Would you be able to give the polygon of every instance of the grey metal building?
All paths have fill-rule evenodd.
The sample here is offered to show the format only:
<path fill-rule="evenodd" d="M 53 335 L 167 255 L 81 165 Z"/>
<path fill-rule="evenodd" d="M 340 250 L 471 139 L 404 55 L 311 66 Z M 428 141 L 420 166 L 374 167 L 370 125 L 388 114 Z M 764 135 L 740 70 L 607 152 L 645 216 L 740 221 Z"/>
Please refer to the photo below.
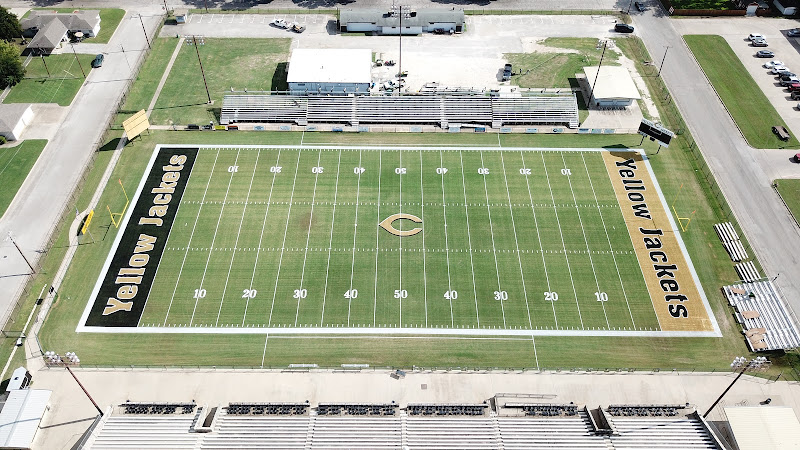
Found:
<path fill-rule="evenodd" d="M 368 94 L 371 81 L 372 55 L 370 49 L 294 49 L 290 58 L 287 80 L 291 94 L 296 95 L 319 94 L 338 94 L 342 95 L 359 94 Z"/>
<path fill-rule="evenodd" d="M 427 8 L 423 9 L 403 8 L 401 17 L 401 9 L 388 10 L 382 9 L 348 9 L 340 11 L 339 20 L 339 32 L 375 32 L 388 35 L 397 35 L 401 33 L 401 19 L 402 21 L 402 35 L 418 35 L 424 32 L 432 32 L 437 29 L 459 33 L 463 31 L 465 17 L 464 10 Z"/>

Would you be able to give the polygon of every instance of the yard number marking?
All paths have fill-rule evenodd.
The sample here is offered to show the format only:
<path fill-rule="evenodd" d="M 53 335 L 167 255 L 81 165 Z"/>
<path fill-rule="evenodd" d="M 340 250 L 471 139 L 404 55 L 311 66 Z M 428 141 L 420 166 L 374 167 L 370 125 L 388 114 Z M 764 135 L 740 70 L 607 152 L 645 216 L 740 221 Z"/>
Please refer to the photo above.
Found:
<path fill-rule="evenodd" d="M 444 293 L 444 298 L 448 300 L 454 300 L 458 298 L 458 294 L 456 290 L 449 290 Z"/>
<path fill-rule="evenodd" d="M 281 173 L 282 167 L 283 166 L 274 166 L 270 167 L 270 173 Z"/>
<path fill-rule="evenodd" d="M 494 291 L 494 299 L 497 300 L 508 300 L 508 295 L 507 291 L 503 290 L 499 291 Z"/>
<path fill-rule="evenodd" d="M 422 228 L 417 227 L 410 230 L 401 231 L 394 228 L 392 224 L 395 220 L 402 219 L 406 219 L 416 223 L 422 223 L 422 219 L 414 215 L 405 213 L 397 213 L 388 217 L 378 224 L 379 226 L 394 235 L 402 237 L 412 236 L 422 231 Z"/>
<path fill-rule="evenodd" d="M 436 169 L 436 173 L 440 175 L 443 175 L 447 173 L 448 171 L 448 169 L 443 167 L 439 167 Z"/>
<path fill-rule="evenodd" d="M 355 174 L 359 175 L 364 173 L 366 169 L 363 167 L 354 167 L 354 174 Z"/>
<path fill-rule="evenodd" d="M 404 299 L 408 297 L 408 293 L 406 289 L 398 289 L 394 291 L 394 298 L 399 299 Z"/>
<path fill-rule="evenodd" d="M 307 296 L 307 289 L 303 288 L 305 289 L 295 289 L 293 292 L 293 298 L 298 299 L 305 299 Z"/>
<path fill-rule="evenodd" d="M 481 167 L 483 168 L 478 168 L 477 173 L 483 175 L 488 175 L 490 172 L 488 168 L 485 168 Z"/>
<path fill-rule="evenodd" d="M 521 168 L 520 170 L 519 168 L 519 173 L 522 175 L 531 175 L 531 169 L 529 168 Z"/>
<path fill-rule="evenodd" d="M 595 292 L 595 295 L 598 302 L 606 302 L 608 301 L 608 297 L 607 293 L 603 292 Z"/>
<path fill-rule="evenodd" d="M 358 290 L 356 289 L 350 289 L 344 293 L 344 298 L 350 299 L 354 299 L 358 297 Z"/>
<path fill-rule="evenodd" d="M 234 173 L 238 172 L 239 166 L 237 165 L 231 165 L 233 166 L 229 166 L 227 171 L 230 173 Z"/>
<path fill-rule="evenodd" d="M 395 168 L 395 173 L 399 175 L 406 174 L 407 172 L 407 168 L 403 167 L 398 167 L 400 168 Z"/>
<path fill-rule="evenodd" d="M 252 299 L 256 297 L 257 291 L 256 289 L 243 289 L 243 294 L 241 298 Z"/>
<path fill-rule="evenodd" d="M 197 299 L 201 299 L 206 297 L 207 292 L 206 289 L 195 289 L 193 298 Z"/>
<path fill-rule="evenodd" d="M 322 166 L 314 166 L 316 167 L 312 167 L 311 171 L 315 174 L 322 174 L 324 169 Z"/>
<path fill-rule="evenodd" d="M 561 168 L 561 174 L 567 176 L 571 175 L 571 170 L 567 168 L 563 168 L 562 170 Z"/>
<path fill-rule="evenodd" d="M 550 292 L 544 292 L 544 297 L 545 301 L 549 301 L 553 302 L 558 300 L 558 295 L 557 293 L 553 291 L 548 291 Z"/>

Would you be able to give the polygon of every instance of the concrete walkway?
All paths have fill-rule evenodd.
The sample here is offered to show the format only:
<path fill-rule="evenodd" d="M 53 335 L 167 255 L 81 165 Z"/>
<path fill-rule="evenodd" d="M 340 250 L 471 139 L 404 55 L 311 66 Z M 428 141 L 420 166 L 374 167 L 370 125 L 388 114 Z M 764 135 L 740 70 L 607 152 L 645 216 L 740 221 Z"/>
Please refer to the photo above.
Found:
<path fill-rule="evenodd" d="M 176 59 L 184 42 L 183 39 L 176 39 L 177 42 L 176 47 L 160 80 L 158 86 L 150 103 L 148 107 L 146 112 L 148 117 L 150 116 L 156 104 L 161 91 L 163 88 L 167 80 Z"/>

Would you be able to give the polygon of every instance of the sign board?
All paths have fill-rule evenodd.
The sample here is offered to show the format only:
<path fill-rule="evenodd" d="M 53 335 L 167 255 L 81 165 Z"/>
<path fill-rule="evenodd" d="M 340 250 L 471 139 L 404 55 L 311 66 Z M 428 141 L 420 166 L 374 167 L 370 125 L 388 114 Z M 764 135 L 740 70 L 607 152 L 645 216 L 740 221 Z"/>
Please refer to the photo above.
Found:
<path fill-rule="evenodd" d="M 87 231 L 92 219 L 94 215 L 94 210 L 91 210 L 89 214 L 87 216 L 83 226 L 81 229 L 81 234 L 85 235 Z"/>
<path fill-rule="evenodd" d="M 141 110 L 123 122 L 123 126 L 128 139 L 131 140 L 140 135 L 144 131 L 148 129 L 150 125 L 145 110 Z"/>
<path fill-rule="evenodd" d="M 638 134 L 648 137 L 662 146 L 668 147 L 671 140 L 674 136 L 673 132 L 648 120 L 643 118 L 638 130 Z"/>

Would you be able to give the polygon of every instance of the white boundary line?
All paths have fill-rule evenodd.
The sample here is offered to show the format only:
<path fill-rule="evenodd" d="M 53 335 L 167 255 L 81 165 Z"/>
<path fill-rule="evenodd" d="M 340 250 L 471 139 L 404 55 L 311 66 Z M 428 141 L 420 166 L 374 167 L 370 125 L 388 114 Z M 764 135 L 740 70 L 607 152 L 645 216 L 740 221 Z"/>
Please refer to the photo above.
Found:
<path fill-rule="evenodd" d="M 324 323 L 324 314 L 328 288 L 329 280 L 330 257 L 331 255 L 332 239 L 335 222 L 336 206 L 336 201 L 338 197 L 338 189 L 340 170 L 342 150 L 339 150 L 337 165 L 337 172 L 333 205 L 332 220 L 330 232 L 328 250 L 326 270 L 325 281 L 325 285 L 323 293 L 323 299 L 321 315 L 320 326 Z"/>
<path fill-rule="evenodd" d="M 269 327 L 257 328 L 168 327 L 97 327 L 84 325 L 87 319 L 105 275 L 109 268 L 123 234 L 119 232 L 110 250 L 75 332 L 116 333 L 192 333 L 215 334 L 266 334 L 302 335 L 311 334 L 340 335 L 344 334 L 361 335 L 458 335 L 485 336 L 502 335 L 531 336 L 575 336 L 686 337 L 722 337 L 720 329 L 673 217 L 667 213 L 668 219 L 685 259 L 713 327 L 715 331 L 654 331 L 564 330 L 475 329 L 417 328 L 276 328 Z M 188 146 L 183 144 L 159 145 L 155 149 L 132 200 L 132 205 L 136 204 L 160 148 L 198 148 L 277 149 L 290 147 L 285 145 L 273 145 L 269 146 L 257 145 L 206 145 Z M 668 210 L 666 201 L 645 152 L 641 149 L 625 149 L 640 154 L 651 178 L 663 208 Z M 467 151 L 502 151 L 495 147 L 418 147 L 402 147 L 407 150 L 456 150 L 460 153 Z M 564 151 L 589 152 L 603 152 L 609 150 L 602 148 L 573 148 L 565 149 L 543 148 L 527 148 L 517 147 L 513 151 L 559 152 Z M 312 146 L 294 146 L 290 148 L 305 149 L 333 148 L 368 150 L 385 150 L 390 148 L 379 146 L 356 147 L 352 146 L 314 145 Z M 123 230 L 127 226 L 134 208 L 130 207 L 123 221 Z"/>

